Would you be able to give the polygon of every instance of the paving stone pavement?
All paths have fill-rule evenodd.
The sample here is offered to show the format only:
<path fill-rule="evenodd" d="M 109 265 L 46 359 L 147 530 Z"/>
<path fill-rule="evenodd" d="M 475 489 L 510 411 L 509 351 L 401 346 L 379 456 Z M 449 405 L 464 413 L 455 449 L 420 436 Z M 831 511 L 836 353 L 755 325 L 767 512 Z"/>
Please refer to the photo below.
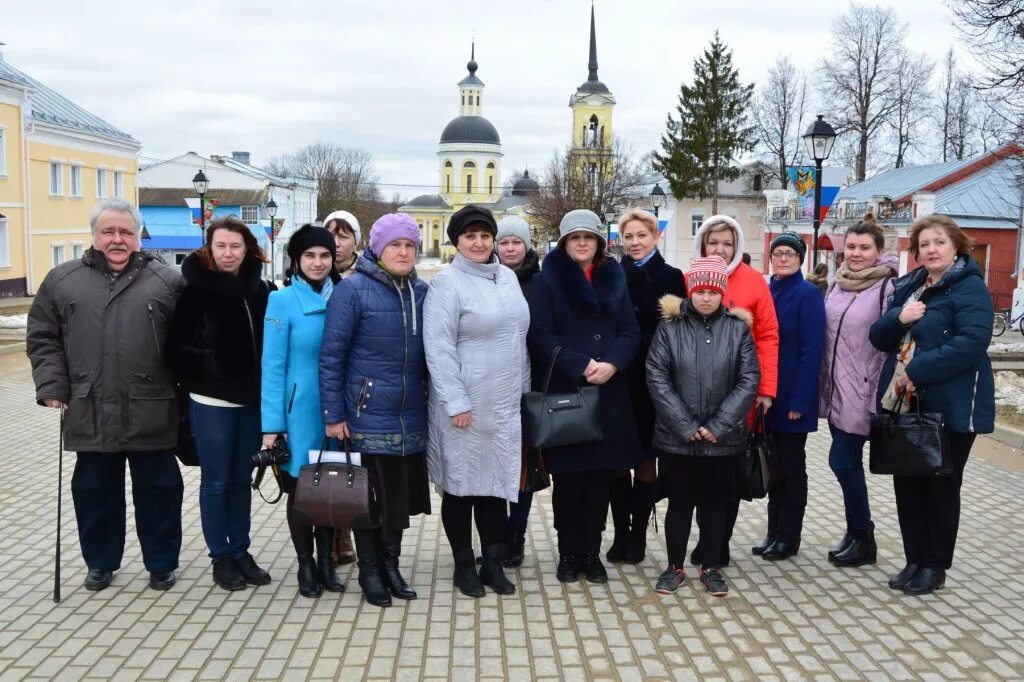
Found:
<path fill-rule="evenodd" d="M 944 591 L 924 598 L 907 598 L 885 588 L 885 579 L 903 565 L 891 485 L 885 478 L 869 478 L 880 548 L 877 566 L 848 570 L 830 568 L 824 553 L 844 530 L 840 492 L 827 465 L 828 432 L 815 434 L 809 441 L 810 498 L 801 553 L 794 560 L 773 564 L 750 556 L 748 546 L 763 534 L 764 504 L 744 503 L 732 547 L 733 565 L 725 571 L 732 592 L 724 600 L 708 596 L 692 576 L 676 596 L 658 596 L 651 588 L 666 559 L 664 539 L 651 528 L 648 559 L 642 565 L 610 567 L 608 585 L 560 584 L 554 577 L 556 561 L 549 494 L 540 494 L 530 523 L 527 562 L 513 576 L 519 590 L 514 596 L 471 599 L 452 592 L 452 560 L 437 514 L 415 520 L 404 541 L 404 567 L 421 598 L 383 610 L 363 604 L 352 572 L 342 572 L 350 591 L 310 600 L 298 596 L 294 575 L 296 564 L 281 506 L 253 503 L 253 552 L 275 578 L 271 585 L 230 594 L 213 587 L 198 518 L 198 471 L 185 471 L 184 543 L 177 587 L 162 593 L 149 590 L 129 510 L 129 536 L 123 566 L 108 590 L 89 594 L 81 585 L 84 576 L 69 491 L 74 455 L 65 456 L 62 541 L 63 602 L 52 603 L 57 429 L 57 414 L 35 406 L 27 361 L 0 357 L 0 681 L 31 678 L 136 680 L 237 679 L 638 679 L 1024 679 L 1024 583 L 1020 548 L 1024 539 L 1024 474 L 1011 455 L 1009 468 L 973 456 L 968 466 L 957 558 Z"/>

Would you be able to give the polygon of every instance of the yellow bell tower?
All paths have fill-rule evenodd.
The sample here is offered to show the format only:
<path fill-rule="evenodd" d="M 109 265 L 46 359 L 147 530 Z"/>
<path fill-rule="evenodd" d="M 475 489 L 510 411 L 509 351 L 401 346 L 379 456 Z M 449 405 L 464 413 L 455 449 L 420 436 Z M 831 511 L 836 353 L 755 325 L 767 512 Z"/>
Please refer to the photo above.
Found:
<path fill-rule="evenodd" d="M 596 33 L 594 9 L 592 4 L 590 28 L 589 61 L 588 65 L 589 71 L 587 80 L 581 85 L 570 99 L 569 105 L 572 112 L 572 123 L 570 155 L 583 163 L 584 170 L 592 176 L 602 168 L 607 175 L 611 172 L 609 163 L 613 155 L 613 108 L 616 103 L 616 99 L 607 86 L 599 80 L 596 41 Z"/>

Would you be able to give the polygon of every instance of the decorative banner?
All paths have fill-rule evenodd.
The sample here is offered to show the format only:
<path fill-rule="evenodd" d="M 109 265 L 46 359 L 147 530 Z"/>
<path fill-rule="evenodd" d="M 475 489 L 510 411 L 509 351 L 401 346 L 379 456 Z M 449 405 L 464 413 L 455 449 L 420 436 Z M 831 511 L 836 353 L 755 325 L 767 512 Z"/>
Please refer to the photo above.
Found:
<path fill-rule="evenodd" d="M 201 226 L 202 222 L 200 218 L 200 208 L 201 198 L 186 198 L 185 202 L 191 212 L 192 220 L 192 224 Z M 207 223 L 212 219 L 214 210 L 219 204 L 219 200 L 212 198 L 205 198 L 205 214 L 204 218 Z"/>
<path fill-rule="evenodd" d="M 815 186 L 815 166 L 810 166 L 787 167 L 790 183 L 790 189 L 796 193 L 803 210 L 800 217 L 809 219 L 813 218 Z M 827 214 L 849 173 L 850 169 L 846 167 L 827 166 L 822 169 L 822 194 L 819 220 L 824 221 Z"/>
<path fill-rule="evenodd" d="M 273 240 L 277 238 L 284 224 L 284 219 L 275 219 L 277 218 L 271 220 L 271 225 L 264 228 L 266 230 L 268 237 Z"/>

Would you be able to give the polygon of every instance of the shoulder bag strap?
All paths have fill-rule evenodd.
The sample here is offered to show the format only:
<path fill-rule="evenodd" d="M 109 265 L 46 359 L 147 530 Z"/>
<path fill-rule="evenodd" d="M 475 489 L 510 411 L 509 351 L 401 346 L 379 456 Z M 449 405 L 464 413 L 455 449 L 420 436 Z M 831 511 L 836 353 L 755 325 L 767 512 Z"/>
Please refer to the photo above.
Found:
<path fill-rule="evenodd" d="M 880 288 L 879 299 L 879 315 L 881 316 L 884 311 L 885 293 L 887 285 L 889 281 L 892 277 L 887 275 L 884 279 Z"/>
<path fill-rule="evenodd" d="M 562 347 L 557 345 L 552 354 L 543 390 L 543 395 L 547 397 L 549 390 L 550 382 L 552 378 L 555 362 Z"/>

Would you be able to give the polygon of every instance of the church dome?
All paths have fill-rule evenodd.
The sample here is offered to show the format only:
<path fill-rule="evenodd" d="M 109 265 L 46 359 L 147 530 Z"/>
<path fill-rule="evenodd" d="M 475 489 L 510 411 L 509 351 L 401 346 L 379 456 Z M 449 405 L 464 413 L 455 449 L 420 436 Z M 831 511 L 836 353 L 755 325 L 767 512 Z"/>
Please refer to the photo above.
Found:
<path fill-rule="evenodd" d="M 471 143 L 500 145 L 501 143 L 499 135 L 495 127 L 486 119 L 481 116 L 458 116 L 447 125 L 442 133 L 440 140 L 440 144 L 453 143 Z"/>
<path fill-rule="evenodd" d="M 528 171 L 524 171 L 524 176 L 514 183 L 512 191 L 512 196 L 525 196 L 533 192 L 538 192 L 540 188 L 539 183 L 530 177 Z"/>

